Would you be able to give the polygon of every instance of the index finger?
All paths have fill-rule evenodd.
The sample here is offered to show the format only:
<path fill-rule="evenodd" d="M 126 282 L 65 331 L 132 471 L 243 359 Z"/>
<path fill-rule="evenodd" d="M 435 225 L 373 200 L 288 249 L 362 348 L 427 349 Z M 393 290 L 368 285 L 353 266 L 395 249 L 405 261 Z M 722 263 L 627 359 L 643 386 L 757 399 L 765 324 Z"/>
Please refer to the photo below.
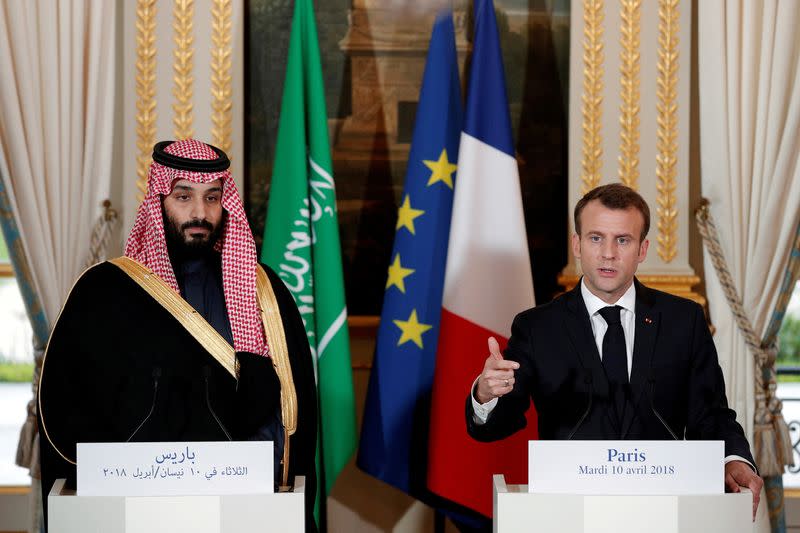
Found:
<path fill-rule="evenodd" d="M 495 359 L 499 361 L 503 360 L 503 356 L 500 352 L 499 344 L 494 337 L 488 337 L 488 346 L 491 356 Z"/>

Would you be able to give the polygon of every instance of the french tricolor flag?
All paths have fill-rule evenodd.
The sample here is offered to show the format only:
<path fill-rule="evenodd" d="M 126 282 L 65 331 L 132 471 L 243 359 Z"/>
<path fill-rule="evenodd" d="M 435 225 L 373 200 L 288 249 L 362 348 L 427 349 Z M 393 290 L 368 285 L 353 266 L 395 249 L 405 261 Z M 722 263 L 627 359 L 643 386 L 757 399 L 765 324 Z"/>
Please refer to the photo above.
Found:
<path fill-rule="evenodd" d="M 512 320 L 516 314 L 534 305 L 534 293 L 519 179 L 508 109 L 504 71 L 493 4 L 492 0 L 475 0 L 475 34 L 463 132 L 461 136 L 444 286 L 443 304 L 433 389 L 429 449 L 428 486 L 434 493 L 488 516 L 492 515 L 492 474 L 505 474 L 508 483 L 527 483 L 527 441 L 537 437 L 535 411 L 529 410 L 527 428 L 507 439 L 493 443 L 480 443 L 467 436 L 464 412 L 465 399 L 488 354 L 487 337 L 495 336 L 503 349 L 508 341 Z"/>

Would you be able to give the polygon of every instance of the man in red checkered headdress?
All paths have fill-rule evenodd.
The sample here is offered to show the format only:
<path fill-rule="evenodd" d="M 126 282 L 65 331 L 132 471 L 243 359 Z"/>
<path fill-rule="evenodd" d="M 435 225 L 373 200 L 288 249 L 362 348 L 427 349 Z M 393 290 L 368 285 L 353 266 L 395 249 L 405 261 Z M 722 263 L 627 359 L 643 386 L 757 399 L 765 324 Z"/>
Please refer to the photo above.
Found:
<path fill-rule="evenodd" d="M 293 298 L 274 272 L 258 265 L 255 243 L 224 152 L 200 141 L 191 139 L 156 143 L 148 176 L 148 188 L 127 242 L 124 256 L 92 267 L 84 273 L 73 288 L 52 333 L 43 365 L 39 393 L 43 502 L 54 480 L 63 477 L 73 482 L 76 442 L 239 440 L 273 440 L 276 447 L 276 477 L 281 484 L 297 475 L 306 475 L 306 492 L 312 507 L 315 489 L 316 395 L 313 365 L 304 327 Z M 286 457 L 287 471 L 280 462 Z"/>
<path fill-rule="evenodd" d="M 192 139 L 177 142 L 161 142 L 156 145 L 148 178 L 148 190 L 139 210 L 124 253 L 151 270 L 195 307 L 236 350 L 267 355 L 267 347 L 256 299 L 256 247 L 234 182 L 229 171 L 229 160 L 221 150 Z M 223 289 L 224 299 L 216 292 Z"/>

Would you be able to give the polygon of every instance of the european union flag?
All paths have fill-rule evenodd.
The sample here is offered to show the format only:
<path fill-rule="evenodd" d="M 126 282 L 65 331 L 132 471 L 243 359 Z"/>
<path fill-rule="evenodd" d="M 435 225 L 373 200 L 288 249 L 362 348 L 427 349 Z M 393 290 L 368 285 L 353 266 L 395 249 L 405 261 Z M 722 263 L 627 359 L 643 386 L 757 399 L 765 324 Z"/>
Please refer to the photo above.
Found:
<path fill-rule="evenodd" d="M 357 463 L 366 472 L 418 498 L 425 499 L 430 396 L 435 364 L 456 166 L 463 113 L 452 14 L 448 12 L 438 16 L 433 28 L 426 63 L 403 192 L 398 213 L 396 232 L 386 286 L 374 362 L 369 383 Z"/>

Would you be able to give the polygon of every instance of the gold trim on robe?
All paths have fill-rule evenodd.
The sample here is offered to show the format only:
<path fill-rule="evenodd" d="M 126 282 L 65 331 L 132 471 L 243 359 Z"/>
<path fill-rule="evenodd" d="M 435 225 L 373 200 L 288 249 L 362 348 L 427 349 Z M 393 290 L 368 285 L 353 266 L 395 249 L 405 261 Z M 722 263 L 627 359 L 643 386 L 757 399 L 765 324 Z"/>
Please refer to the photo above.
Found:
<path fill-rule="evenodd" d="M 238 364 L 236 360 L 234 348 L 187 302 L 158 276 L 141 264 L 131 258 L 124 256 L 108 260 L 127 274 L 177 320 L 234 378 L 238 380 Z"/>
<path fill-rule="evenodd" d="M 282 490 L 288 485 L 289 447 L 289 437 L 296 432 L 298 418 L 297 407 L 297 398 L 284 330 L 276 297 L 269 279 L 262 267 L 258 264 L 257 271 L 257 294 L 266 336 L 269 346 L 270 355 L 281 385 L 281 412 L 285 433 L 283 457 L 283 477 Z"/>

